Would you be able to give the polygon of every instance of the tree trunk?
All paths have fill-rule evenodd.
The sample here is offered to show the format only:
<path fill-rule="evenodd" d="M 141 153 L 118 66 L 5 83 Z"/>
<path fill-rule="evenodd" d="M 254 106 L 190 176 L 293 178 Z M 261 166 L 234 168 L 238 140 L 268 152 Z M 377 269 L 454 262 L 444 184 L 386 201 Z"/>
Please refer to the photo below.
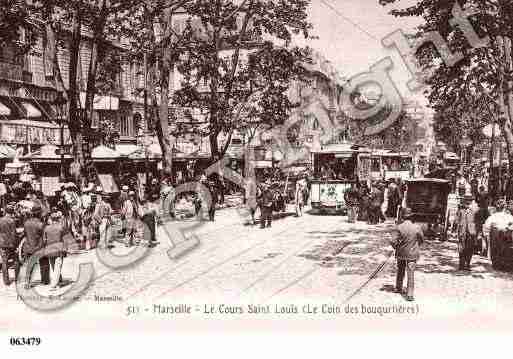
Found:
<path fill-rule="evenodd" d="M 500 121 L 504 139 L 506 143 L 508 153 L 509 173 L 506 195 L 508 200 L 513 199 L 513 195 L 512 188 L 513 184 L 512 180 L 513 176 L 513 125 L 513 91 L 512 93 L 513 82 L 509 80 L 504 84 L 504 91 L 501 91 L 499 98 L 500 109 L 503 116 L 503 121 Z M 503 50 L 501 53 L 504 57 L 503 65 L 507 73 L 511 73 L 513 69 L 513 64 L 511 44 L 511 40 L 509 37 L 505 37 L 503 41 L 499 41 L 499 45 L 503 45 Z M 501 74 L 501 83 L 504 83 L 503 75 Z"/>
<path fill-rule="evenodd" d="M 79 99 L 79 92 L 77 80 L 78 64 L 81 39 L 81 11 L 79 3 L 74 11 L 72 23 L 72 34 L 70 48 L 69 88 L 69 128 L 73 149 L 73 156 L 74 162 L 80 165 L 80 168 L 84 168 L 84 158 L 82 149 L 83 145 L 82 123 L 82 119 L 79 113 L 79 107 L 78 103 Z M 79 175 L 77 172 L 76 177 L 77 182 Z"/>
<path fill-rule="evenodd" d="M 169 129 L 169 86 L 170 70 L 167 64 L 162 64 L 160 75 L 160 86 L 161 90 L 160 103 L 160 107 L 158 119 L 156 122 L 156 130 L 158 139 L 162 150 L 163 162 L 163 171 L 166 176 L 172 176 L 173 172 L 172 159 L 173 156 L 171 139 Z"/>
<path fill-rule="evenodd" d="M 99 63 L 103 60 L 104 52 L 100 48 L 104 39 L 104 33 L 108 11 L 107 10 L 107 4 L 106 0 L 100 0 L 100 5 L 99 3 L 100 11 L 99 17 L 95 22 L 93 29 L 93 36 L 87 82 L 85 106 L 86 118 L 85 129 L 90 130 L 94 109 L 94 99 L 96 91 L 96 77 Z"/>

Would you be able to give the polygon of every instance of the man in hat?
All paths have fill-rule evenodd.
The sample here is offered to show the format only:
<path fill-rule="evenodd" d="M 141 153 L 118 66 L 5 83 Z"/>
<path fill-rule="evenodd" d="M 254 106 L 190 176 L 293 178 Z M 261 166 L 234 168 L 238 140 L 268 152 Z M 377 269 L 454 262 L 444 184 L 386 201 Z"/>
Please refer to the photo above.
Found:
<path fill-rule="evenodd" d="M 66 254 L 66 250 L 65 246 L 64 237 L 65 232 L 62 223 L 62 215 L 60 211 L 53 211 L 50 216 L 50 224 L 45 227 L 44 232 L 45 254 L 47 256 L 49 263 L 49 267 L 51 282 L 51 290 L 57 289 L 62 279 L 61 274 L 63 263 L 63 259 Z"/>
<path fill-rule="evenodd" d="M 151 202 L 145 196 L 141 200 L 141 205 L 137 209 L 139 217 L 142 221 L 144 225 L 144 238 L 148 243 L 148 247 L 154 247 L 157 241 L 156 238 L 156 226 L 157 212 L 155 208 Z"/>
<path fill-rule="evenodd" d="M 17 281 L 20 265 L 17 253 L 18 241 L 16 234 L 16 224 L 14 218 L 14 206 L 8 204 L 5 209 L 5 216 L 0 217 L 0 257 L 2 261 L 2 272 L 4 284 L 9 287 L 11 283 L 9 276 L 8 269 L 8 264 L 11 259 L 14 261 L 15 277 L 15 281 Z"/>
<path fill-rule="evenodd" d="M 83 191 L 81 198 L 81 215 L 82 231 L 83 245 L 87 251 L 93 247 L 92 242 L 93 231 L 91 227 L 92 221 L 93 209 L 94 211 L 93 198 L 94 184 L 90 183 Z"/>
<path fill-rule="evenodd" d="M 215 214 L 219 196 L 217 184 L 213 181 L 208 181 L 207 184 L 211 196 L 209 206 L 209 220 L 213 222 L 215 221 Z"/>
<path fill-rule="evenodd" d="M 344 195 L 344 199 L 346 204 L 348 208 L 348 223 L 356 223 L 356 218 L 357 220 L 359 202 L 360 202 L 358 189 L 357 188 L 356 182 L 352 182 L 349 188 L 345 191 Z"/>
<path fill-rule="evenodd" d="M 112 209 L 110 204 L 106 201 L 108 197 L 107 193 L 101 192 L 97 197 L 97 204 L 96 202 L 93 218 L 97 228 L 98 228 L 100 238 L 99 239 L 99 243 L 106 248 L 108 245 L 108 236 L 111 224 L 111 217 Z"/>
<path fill-rule="evenodd" d="M 124 244 L 128 247 L 133 246 L 134 239 L 136 231 L 137 208 L 136 203 L 136 195 L 134 191 L 130 191 L 128 194 L 128 198 L 126 198 L 122 205 L 122 210 L 121 212 L 123 217 L 125 230 L 125 234 L 127 242 Z"/>
<path fill-rule="evenodd" d="M 424 235 L 421 227 L 413 221 L 411 208 L 405 208 L 403 211 L 403 215 L 404 221 L 396 227 L 392 235 L 391 244 L 395 251 L 397 262 L 396 291 L 398 293 L 403 293 L 403 282 L 406 271 L 407 275 L 407 294 L 406 299 L 409 301 L 414 301 L 414 273 L 416 264 L 420 257 L 420 245 L 424 239 Z"/>
<path fill-rule="evenodd" d="M 271 180 L 268 178 L 262 186 L 261 194 L 259 199 L 260 211 L 261 211 L 260 228 L 264 229 L 264 228 L 272 226 L 272 219 L 274 199 L 274 194 L 271 188 Z"/>
<path fill-rule="evenodd" d="M 43 231 L 44 225 L 40 219 L 41 213 L 41 208 L 34 206 L 31 211 L 30 218 L 25 221 L 24 226 L 25 239 L 23 247 L 23 253 L 26 258 L 28 258 L 35 254 L 43 248 Z M 39 261 L 41 280 L 42 284 L 46 285 L 50 284 L 49 265 L 48 257 L 41 257 Z M 30 280 L 30 274 L 28 277 L 28 282 L 25 286 L 29 286 Z"/>
<path fill-rule="evenodd" d="M 458 177 L 456 185 L 457 187 L 457 191 L 459 196 L 462 197 L 464 196 L 467 190 L 467 189 L 471 190 L 471 187 L 467 180 L 460 171 L 459 173 L 458 171 Z"/>
<path fill-rule="evenodd" d="M 472 206 L 473 200 L 473 195 L 469 193 L 463 198 L 463 202 L 457 213 L 458 239 L 459 266 L 459 270 L 470 270 L 470 263 L 475 249 L 477 236 L 476 225 L 477 210 Z"/>

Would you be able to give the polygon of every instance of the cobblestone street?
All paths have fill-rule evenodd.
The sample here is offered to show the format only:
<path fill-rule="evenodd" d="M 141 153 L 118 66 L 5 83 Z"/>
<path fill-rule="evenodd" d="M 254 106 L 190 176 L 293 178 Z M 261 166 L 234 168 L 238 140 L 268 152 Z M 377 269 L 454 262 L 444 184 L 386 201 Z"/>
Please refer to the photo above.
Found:
<path fill-rule="evenodd" d="M 345 307 L 347 298 L 363 284 L 380 264 L 384 262 L 392 250 L 388 244 L 388 235 L 394 223 L 369 226 L 363 223 L 348 224 L 343 216 L 315 216 L 308 214 L 299 219 L 291 215 L 274 221 L 272 228 L 265 229 L 245 224 L 234 207 L 219 211 L 216 223 L 207 222 L 196 228 L 194 233 L 200 238 L 201 245 L 177 260 L 171 260 L 165 252 L 173 246 L 167 238 L 160 237 L 158 246 L 149 250 L 148 256 L 134 266 L 121 270 L 113 270 L 100 263 L 94 251 L 65 258 L 64 279 L 72 282 L 76 279 L 80 263 L 93 262 L 95 269 L 95 280 L 83 297 L 82 301 L 101 302 L 101 298 L 118 296 L 124 306 L 134 303 L 259 303 L 330 303 Z M 479 326 L 481 318 L 510 310 L 513 287 L 513 274 L 494 271 L 486 258 L 475 256 L 471 273 L 458 271 L 457 246 L 453 238 L 450 242 L 429 241 L 424 244 L 416 273 L 416 302 L 420 316 L 427 318 L 465 318 L 469 325 Z M 395 263 L 392 257 L 381 273 L 347 304 L 358 306 L 410 305 L 401 296 L 392 292 L 395 281 Z M 1 294 L 4 304 L 18 301 L 15 288 L 2 287 Z M 130 250 L 116 243 L 113 253 L 123 254 Z M 183 228 L 190 227 L 193 221 L 178 223 Z M 47 294 L 44 287 L 39 287 L 40 293 Z M 85 303 L 77 303 L 77 310 Z"/>

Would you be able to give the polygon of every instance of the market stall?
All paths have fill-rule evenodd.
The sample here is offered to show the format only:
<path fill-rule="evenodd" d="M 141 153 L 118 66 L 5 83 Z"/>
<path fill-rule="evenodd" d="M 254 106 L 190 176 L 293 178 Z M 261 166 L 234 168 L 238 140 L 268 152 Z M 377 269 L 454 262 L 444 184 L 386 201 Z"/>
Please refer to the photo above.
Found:
<path fill-rule="evenodd" d="M 0 145 L 0 171 L 4 171 L 5 167 L 6 164 L 13 161 L 13 160 L 16 156 L 16 150 L 9 146 L 2 144 L 4 145 Z"/>
<path fill-rule="evenodd" d="M 101 186 L 104 192 L 111 195 L 119 193 L 119 187 L 115 180 L 114 175 L 119 175 L 119 166 L 122 156 L 115 150 L 106 146 L 98 146 L 92 150 L 92 160 L 97 173 L 99 185 Z"/>
<path fill-rule="evenodd" d="M 53 145 L 43 145 L 40 149 L 22 157 L 21 160 L 27 163 L 29 163 L 36 177 L 41 178 L 41 190 L 45 196 L 51 197 L 55 196 L 55 193 L 60 190 L 61 185 L 60 180 L 61 166 L 64 166 L 64 173 L 67 173 L 72 161 L 72 156 L 68 154 L 61 155 L 58 147 Z"/>
<path fill-rule="evenodd" d="M 139 147 L 127 157 L 130 162 L 132 166 L 132 170 L 137 174 L 140 184 L 146 184 L 146 173 L 151 174 L 153 178 L 158 178 L 158 164 L 162 158 L 162 152 L 158 144 L 152 144 L 146 147 L 142 146 Z"/>

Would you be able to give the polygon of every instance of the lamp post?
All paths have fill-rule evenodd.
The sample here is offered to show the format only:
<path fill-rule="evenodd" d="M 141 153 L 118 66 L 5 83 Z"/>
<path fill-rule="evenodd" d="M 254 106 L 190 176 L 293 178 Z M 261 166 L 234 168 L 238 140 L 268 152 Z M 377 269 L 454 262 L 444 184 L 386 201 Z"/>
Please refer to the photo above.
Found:
<path fill-rule="evenodd" d="M 65 182 L 64 148 L 65 150 L 64 135 L 64 130 L 66 106 L 67 101 L 64 97 L 62 92 L 59 91 L 54 102 L 55 107 L 60 127 L 60 178 L 61 182 Z"/>

